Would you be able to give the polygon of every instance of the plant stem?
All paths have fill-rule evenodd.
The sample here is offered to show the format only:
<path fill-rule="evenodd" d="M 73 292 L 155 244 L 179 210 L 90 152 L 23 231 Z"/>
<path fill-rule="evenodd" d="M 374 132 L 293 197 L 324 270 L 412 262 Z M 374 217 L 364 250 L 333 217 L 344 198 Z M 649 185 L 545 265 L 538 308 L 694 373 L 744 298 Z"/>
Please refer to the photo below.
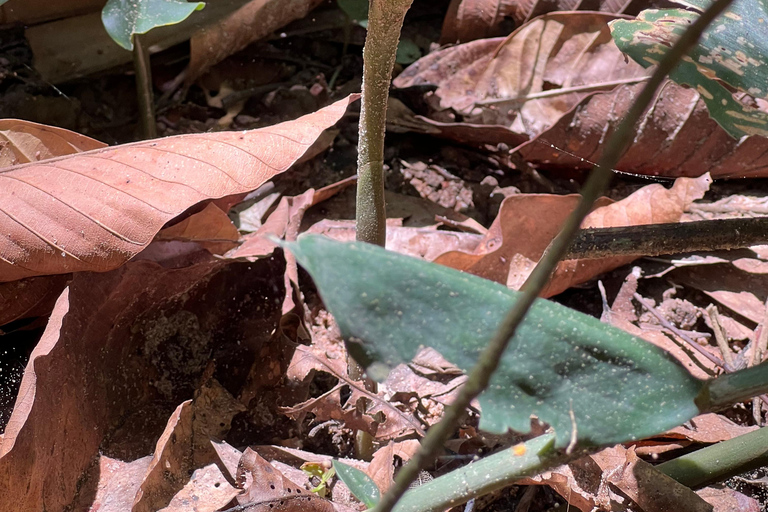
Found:
<path fill-rule="evenodd" d="M 567 251 L 565 259 L 586 258 L 598 258 L 622 255 L 653 256 L 686 252 L 744 248 L 768 242 L 768 217 L 709 220 L 677 223 L 653 224 L 619 227 L 582 229 L 577 234 L 576 238 Z"/>
<path fill-rule="evenodd" d="M 732 0 L 715 0 L 682 35 L 663 57 L 649 80 L 616 130 L 610 137 L 605 151 L 584 186 L 580 202 L 537 265 L 514 306 L 506 315 L 499 328 L 483 351 L 454 402 L 447 408 L 441 421 L 430 429 L 422 442 L 421 447 L 409 463 L 400 471 L 393 485 L 375 508 L 375 512 L 390 512 L 395 504 L 422 470 L 433 460 L 445 441 L 454 431 L 466 408 L 487 386 L 491 376 L 498 366 L 502 354 L 529 309 L 548 281 L 559 260 L 564 256 L 583 220 L 590 211 L 595 200 L 600 196 L 610 180 L 614 167 L 631 142 L 635 124 L 651 102 L 657 90 L 673 67 L 696 43 L 707 25 L 730 4 Z"/>
<path fill-rule="evenodd" d="M 768 393 L 768 362 L 735 372 L 722 375 L 708 382 L 696 401 L 701 412 L 716 411 L 759 395 Z"/>
<path fill-rule="evenodd" d="M 133 59 L 136 82 L 137 94 L 139 110 L 139 123 L 142 139 L 152 139 L 157 137 L 152 84 L 150 59 L 148 49 L 143 45 L 142 38 L 139 34 L 134 34 L 133 39 Z"/>
<path fill-rule="evenodd" d="M 563 458 L 562 454 L 554 449 L 555 437 L 553 433 L 548 433 L 523 443 L 508 448 L 439 477 L 405 493 L 392 512 L 436 512 L 449 509 L 471 499 L 507 486 L 509 482 L 535 473 L 560 462 Z"/>
<path fill-rule="evenodd" d="M 386 213 L 385 209 L 383 165 L 387 102 L 391 77 L 395 61 L 397 47 L 404 18 L 413 0 L 370 0 L 367 35 L 363 53 L 364 62 L 358 150 L 358 177 L 356 215 L 357 240 L 384 246 L 386 239 Z"/>
<path fill-rule="evenodd" d="M 700 487 L 712 482 L 721 481 L 730 477 L 768 464 L 768 426 L 744 435 L 725 441 L 707 447 L 655 466 L 657 470 L 667 475 L 688 487 Z"/>

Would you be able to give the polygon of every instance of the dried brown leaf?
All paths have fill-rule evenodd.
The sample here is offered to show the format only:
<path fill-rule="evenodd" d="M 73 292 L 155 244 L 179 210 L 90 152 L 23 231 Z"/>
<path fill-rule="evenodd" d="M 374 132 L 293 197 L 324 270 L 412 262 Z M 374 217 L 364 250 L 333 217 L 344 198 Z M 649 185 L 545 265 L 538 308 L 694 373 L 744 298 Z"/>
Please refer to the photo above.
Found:
<path fill-rule="evenodd" d="M 0 169 L 26 163 L 42 161 L 48 159 L 106 147 L 104 143 L 80 134 L 64 129 L 16 119 L 2 119 L 0 123 Z"/>
<path fill-rule="evenodd" d="M 143 480 L 152 458 L 150 455 L 131 462 L 125 462 L 102 455 L 99 458 L 97 492 L 91 503 L 81 503 L 72 510 L 91 510 L 101 512 L 123 512 L 130 510 L 137 492 Z M 88 493 L 81 490 L 81 496 L 88 496 Z"/>
<path fill-rule="evenodd" d="M 212 354 L 221 368 L 214 376 L 228 387 L 235 390 L 244 384 L 248 367 L 256 359 L 260 346 L 267 345 L 280 317 L 283 263 L 276 260 L 225 264 L 215 261 L 203 250 L 205 260 L 185 269 L 167 269 L 151 262 L 133 262 L 111 272 L 100 274 L 77 274 L 58 301 L 42 339 L 30 359 L 0 453 L 0 510 L 61 510 L 70 505 L 89 467 L 94 464 L 100 449 L 121 460 L 134 460 L 151 452 L 164 424 L 156 422 L 168 417 L 170 406 L 190 397 Z"/>
<path fill-rule="evenodd" d="M 0 171 L 0 204 L 0 230 L 4 235 L 0 242 L 0 281 L 10 281 L 30 276 L 88 270 L 105 271 L 119 266 L 145 248 L 163 225 L 191 206 L 203 200 L 240 193 L 254 189 L 273 176 L 288 169 L 313 143 L 322 132 L 340 118 L 353 98 L 349 97 L 319 111 L 296 120 L 254 131 L 185 135 L 98 150 L 11 168 Z"/>
<path fill-rule="evenodd" d="M 400 88 L 427 83 L 439 86 L 434 94 L 439 98 L 441 108 L 451 108 L 462 115 L 464 122 L 507 126 L 517 133 L 538 134 L 552 126 L 555 122 L 594 90 L 572 91 L 572 87 L 604 85 L 602 90 L 615 88 L 615 82 L 644 77 L 649 73 L 633 61 L 627 61 L 613 43 L 607 23 L 616 16 L 594 12 L 550 13 L 526 24 L 507 38 L 479 40 L 431 53 L 413 64 L 394 80 L 394 85 Z M 524 100 L 529 96 L 545 92 L 549 94 L 558 88 L 569 90 L 560 95 Z"/>
<path fill-rule="evenodd" d="M 576 205 L 577 196 L 529 195 L 509 196 L 502 204 L 499 214 L 481 243 L 473 253 L 449 252 L 437 258 L 435 262 L 465 271 L 505 284 L 516 290 L 525 282 L 534 264 L 560 229 L 565 219 Z M 646 186 L 621 201 L 608 205 L 604 201 L 584 220 L 583 227 L 603 227 L 637 225 L 678 221 L 687 205 L 704 195 L 711 181 L 707 175 L 697 179 L 679 179 L 670 190 L 658 184 Z M 588 260 L 568 260 L 560 262 L 543 296 L 552 296 L 607 271 L 632 261 L 638 256 L 623 256 Z"/>
<path fill-rule="evenodd" d="M 190 83 L 200 76 L 210 67 L 247 46 L 251 43 L 265 37 L 293 20 L 304 18 L 311 10 L 320 4 L 322 0 L 252 0 L 215 24 L 199 31 L 191 38 L 190 61 L 187 78 Z"/>
<path fill-rule="evenodd" d="M 178 406 L 171 416 L 165 429 L 157 442 L 156 449 L 144 479 L 136 495 L 131 512 L 154 512 L 166 506 L 175 494 L 181 490 L 187 482 L 192 460 L 192 427 L 194 412 L 192 401 L 188 400 Z"/>
<path fill-rule="evenodd" d="M 175 495 L 167 507 L 163 508 L 159 512 L 214 512 L 223 508 L 237 496 L 240 491 L 229 484 L 219 469 L 214 463 L 194 471 L 191 478 L 184 488 Z"/>
<path fill-rule="evenodd" d="M 202 247 L 208 250 L 213 254 L 222 254 L 236 246 L 239 238 L 239 232 L 226 213 L 212 203 L 208 203 L 204 209 L 185 218 L 179 222 L 169 227 L 163 229 L 156 235 L 155 240 L 160 241 L 176 240 L 195 241 Z"/>
<path fill-rule="evenodd" d="M 376 451 L 370 464 L 367 471 L 368 475 L 372 478 L 382 493 L 386 493 L 393 482 L 395 465 L 395 457 L 399 458 L 401 463 L 403 464 L 409 461 L 420 447 L 419 441 L 415 440 L 406 440 L 399 442 L 391 441 Z"/>
<path fill-rule="evenodd" d="M 246 492 L 238 497 L 239 504 L 249 504 L 249 511 L 260 512 L 304 512 L 308 511 L 319 512 L 333 512 L 334 508 L 330 502 L 310 492 L 288 479 L 279 471 L 257 453 L 248 447 L 243 454 L 238 467 L 238 484 Z"/>

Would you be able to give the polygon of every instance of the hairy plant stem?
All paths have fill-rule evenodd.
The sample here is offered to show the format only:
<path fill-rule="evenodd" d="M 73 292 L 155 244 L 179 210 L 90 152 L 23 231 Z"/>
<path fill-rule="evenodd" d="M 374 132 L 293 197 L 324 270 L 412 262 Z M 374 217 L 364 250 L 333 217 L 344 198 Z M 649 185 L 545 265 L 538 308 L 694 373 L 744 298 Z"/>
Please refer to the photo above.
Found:
<path fill-rule="evenodd" d="M 386 212 L 385 207 L 383 165 L 387 102 L 391 77 L 395 62 L 397 47 L 404 18 L 413 0 L 370 0 L 367 34 L 363 54 L 364 59 L 358 150 L 358 175 L 356 217 L 356 240 L 384 246 L 386 239 Z"/>
<path fill-rule="evenodd" d="M 139 110 L 139 125 L 142 139 L 152 139 L 157 137 L 154 103 L 152 84 L 150 59 L 148 49 L 143 45 L 142 38 L 139 34 L 133 34 L 133 59 L 136 83 L 137 95 Z"/>
<path fill-rule="evenodd" d="M 390 85 L 402 24 L 413 0 L 370 0 L 367 31 L 363 54 L 363 74 L 358 149 L 358 177 L 356 203 L 356 240 L 384 247 L 386 240 L 386 215 L 383 162 L 387 104 Z M 355 450 L 364 460 L 370 460 L 373 450 L 372 437 L 367 433 L 359 430 L 355 435 Z M 364 372 L 357 362 L 348 356 L 347 363 L 349 376 L 356 380 L 363 378 Z M 368 381 L 365 386 L 375 392 L 376 384 L 372 381 Z"/>
<path fill-rule="evenodd" d="M 649 80 L 616 130 L 609 138 L 606 149 L 582 190 L 582 196 L 578 205 L 541 259 L 523 288 L 519 299 L 505 317 L 497 331 L 481 354 L 454 402 L 447 408 L 441 421 L 430 429 L 422 441 L 420 449 L 406 466 L 400 471 L 393 485 L 374 509 L 375 512 L 390 512 L 394 506 L 418 475 L 434 458 L 450 435 L 454 432 L 466 408 L 487 386 L 512 336 L 545 285 L 558 262 L 566 253 L 583 220 L 591 209 L 594 202 L 602 193 L 610 181 L 613 169 L 631 142 L 634 126 L 650 103 L 667 75 L 681 58 L 694 46 L 706 27 L 730 4 L 732 0 L 715 0 L 683 34 L 662 59 Z"/>

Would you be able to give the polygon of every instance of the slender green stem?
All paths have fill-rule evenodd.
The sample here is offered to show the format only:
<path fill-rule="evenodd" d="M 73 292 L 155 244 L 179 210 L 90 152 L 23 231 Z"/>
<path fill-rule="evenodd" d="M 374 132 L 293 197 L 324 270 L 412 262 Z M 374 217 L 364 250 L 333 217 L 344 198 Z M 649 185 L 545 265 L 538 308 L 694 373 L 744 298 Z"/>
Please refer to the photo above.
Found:
<path fill-rule="evenodd" d="M 358 179 L 356 212 L 357 240 L 384 246 L 386 239 L 386 216 L 384 194 L 384 180 L 383 165 L 387 102 L 391 77 L 395 61 L 397 47 L 404 18 L 413 0 L 370 0 L 369 9 L 368 30 L 363 53 L 364 62 L 358 150 Z"/>
<path fill-rule="evenodd" d="M 141 130 L 141 135 L 143 139 L 152 139 L 157 137 L 151 71 L 150 59 L 148 49 L 143 45 L 142 38 L 139 34 L 134 34 L 133 39 L 133 58 L 136 81 L 137 94 L 139 110 L 139 122 Z"/>
<path fill-rule="evenodd" d="M 732 0 L 716 0 L 683 34 L 661 60 L 658 66 L 615 132 L 610 136 L 605 150 L 583 189 L 580 202 L 537 265 L 514 306 L 506 315 L 499 328 L 482 353 L 455 401 L 447 409 L 441 421 L 430 429 L 422 442 L 420 449 L 406 466 L 399 473 L 394 484 L 375 508 L 375 512 L 390 512 L 395 504 L 422 470 L 433 460 L 445 441 L 454 431 L 466 408 L 487 386 L 491 376 L 498 366 L 502 354 L 529 309 L 547 282 L 558 261 L 565 255 L 583 220 L 610 181 L 611 171 L 631 142 L 635 124 L 651 102 L 657 90 L 673 67 L 695 44 L 708 24 L 730 4 Z"/>
<path fill-rule="evenodd" d="M 699 487 L 714 482 L 721 481 L 730 477 L 768 464 L 768 426 L 749 433 L 696 451 L 658 465 L 656 469 L 683 484 L 689 487 Z"/>
<path fill-rule="evenodd" d="M 509 482 L 541 471 L 564 460 L 563 454 L 554 449 L 555 437 L 553 433 L 547 433 L 524 443 L 508 448 L 437 478 L 405 493 L 402 498 L 396 505 L 393 512 L 436 512 L 447 510 L 468 500 L 508 486 Z"/>

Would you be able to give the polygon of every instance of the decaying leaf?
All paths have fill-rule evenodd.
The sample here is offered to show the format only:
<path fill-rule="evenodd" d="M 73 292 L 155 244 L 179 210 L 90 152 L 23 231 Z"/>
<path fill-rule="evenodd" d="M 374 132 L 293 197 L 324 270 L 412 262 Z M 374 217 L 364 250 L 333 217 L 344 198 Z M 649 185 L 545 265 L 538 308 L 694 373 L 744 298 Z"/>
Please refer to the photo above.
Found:
<path fill-rule="evenodd" d="M 307 510 L 318 512 L 334 512 L 334 506 L 328 501 L 319 497 L 288 479 L 279 471 L 253 450 L 248 448 L 244 451 L 238 466 L 238 486 L 245 491 L 238 498 L 239 503 L 251 505 L 248 509 L 257 512 L 303 512 Z"/>
<path fill-rule="evenodd" d="M 351 394 L 342 407 L 340 400 L 340 384 L 330 392 L 317 398 L 312 398 L 293 407 L 286 408 L 282 411 L 292 417 L 299 417 L 309 412 L 314 412 L 317 421 L 326 421 L 330 419 L 342 420 L 351 428 L 357 428 L 373 433 L 378 440 L 389 440 L 416 432 L 423 435 L 423 428 L 409 412 L 402 411 L 383 397 L 366 390 L 363 383 L 353 381 L 347 377 L 345 359 L 330 359 L 324 352 L 312 347 L 298 346 L 286 375 L 290 380 L 303 381 L 314 371 L 323 371 L 329 373 L 351 388 Z"/>

